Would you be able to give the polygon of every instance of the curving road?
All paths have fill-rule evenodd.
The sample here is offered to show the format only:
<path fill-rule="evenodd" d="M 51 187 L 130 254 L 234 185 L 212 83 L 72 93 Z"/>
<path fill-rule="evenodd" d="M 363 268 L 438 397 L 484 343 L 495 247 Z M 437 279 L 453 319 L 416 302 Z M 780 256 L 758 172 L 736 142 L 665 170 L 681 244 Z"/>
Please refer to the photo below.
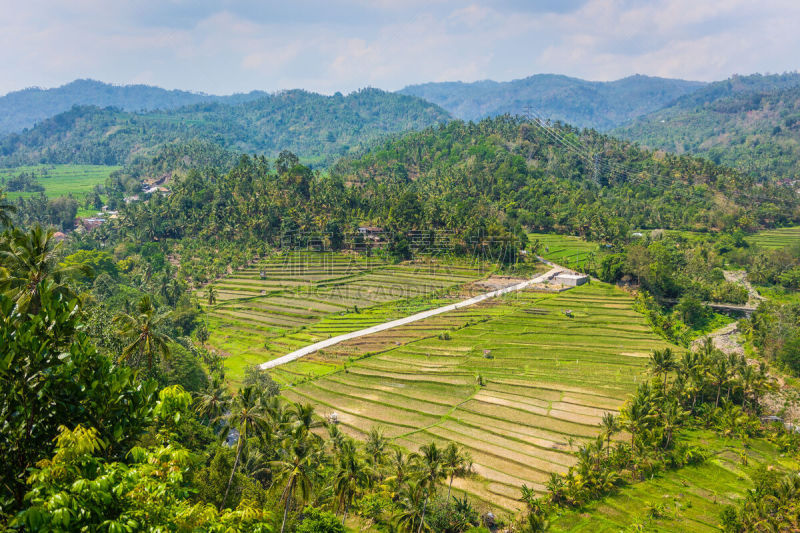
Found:
<path fill-rule="evenodd" d="M 342 342 L 411 323 L 444 313 L 466 307 L 497 296 L 524 289 L 534 284 L 540 283 L 566 269 L 557 266 L 546 273 L 526 281 L 504 288 L 486 293 L 452 304 L 419 313 L 352 332 L 340 335 L 312 344 L 270 361 L 260 364 L 259 368 L 263 370 L 272 368 L 295 360 L 320 350 Z"/>

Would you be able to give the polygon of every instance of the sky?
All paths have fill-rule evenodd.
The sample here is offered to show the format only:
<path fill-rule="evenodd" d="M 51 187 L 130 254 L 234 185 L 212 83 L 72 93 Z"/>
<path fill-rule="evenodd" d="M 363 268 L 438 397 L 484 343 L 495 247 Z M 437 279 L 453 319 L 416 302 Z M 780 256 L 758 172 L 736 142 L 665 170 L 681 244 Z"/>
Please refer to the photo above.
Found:
<path fill-rule="evenodd" d="M 59 0 L 0 0 L 0 94 L 32 86 L 54 87 L 82 77 L 118 84 L 140 83 L 216 94 L 301 88 L 321 93 L 346 92 L 369 86 L 395 91 L 409 84 L 439 81 L 511 80 L 539 73 L 554 73 L 601 81 L 639 74 L 709 81 L 723 79 L 735 74 L 786 72 L 800 69 L 800 0 L 505 0 L 483 1 L 431 0 Z"/>

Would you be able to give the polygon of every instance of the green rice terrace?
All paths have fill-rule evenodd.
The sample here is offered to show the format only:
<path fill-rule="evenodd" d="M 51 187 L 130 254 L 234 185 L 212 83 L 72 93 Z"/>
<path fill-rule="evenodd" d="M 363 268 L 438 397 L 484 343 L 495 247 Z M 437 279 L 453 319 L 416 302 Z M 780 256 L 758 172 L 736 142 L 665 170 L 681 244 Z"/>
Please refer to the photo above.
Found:
<path fill-rule="evenodd" d="M 764 248 L 779 248 L 796 245 L 800 244 L 800 226 L 781 228 L 762 231 L 746 238 L 749 243 L 757 245 Z"/>
<path fill-rule="evenodd" d="M 448 292 L 488 275 L 485 265 L 472 265 L 465 263 L 420 261 L 392 265 L 377 258 L 341 253 L 292 252 L 272 257 L 236 271 L 212 284 L 217 295 L 215 304 L 207 306 L 211 335 L 210 344 L 225 355 L 230 377 L 235 381 L 241 378 L 246 366 L 262 363 L 309 344 L 338 334 L 357 330 L 450 302 Z M 208 301 L 208 288 L 199 290 L 199 296 L 204 303 Z M 294 378 L 288 374 L 279 381 L 290 382 Z M 322 369 L 334 369 L 330 364 L 325 364 Z"/>
<path fill-rule="evenodd" d="M 569 268 L 581 269 L 588 262 L 596 262 L 601 251 L 600 245 L 595 242 L 590 242 L 576 236 L 554 234 L 528 233 L 530 242 L 537 240 L 542 244 L 538 254 L 548 260 Z"/>
<path fill-rule="evenodd" d="M 754 487 L 753 478 L 760 469 L 768 465 L 789 471 L 798 469 L 798 464 L 765 439 L 749 439 L 745 445 L 740 438 L 721 438 L 711 431 L 693 431 L 686 435 L 689 441 L 711 451 L 711 456 L 703 463 L 660 474 L 652 479 L 625 487 L 616 493 L 579 510 L 570 510 L 553 520 L 550 531 L 577 533 L 592 533 L 630 531 L 672 532 L 678 530 L 686 532 L 709 532 L 720 531 L 720 506 L 735 504 L 743 498 L 746 492 Z"/>
<path fill-rule="evenodd" d="M 54 164 L 6 168 L 0 168 L 0 180 L 9 178 L 24 172 L 34 174 L 37 181 L 44 189 L 44 194 L 51 198 L 71 194 L 76 197 L 81 197 L 91 192 L 96 185 L 103 185 L 111 173 L 121 167 L 114 166 L 93 165 Z M 11 199 L 22 197 L 27 197 L 37 193 L 33 192 L 9 191 L 6 195 Z"/>
<path fill-rule="evenodd" d="M 564 472 L 574 463 L 577 446 L 596 435 L 602 414 L 616 411 L 642 378 L 649 351 L 667 345 L 650 331 L 642 316 L 633 311 L 631 296 L 612 286 L 595 282 L 564 292 L 521 291 L 471 307 L 339 345 L 271 370 L 273 376 L 284 383 L 286 398 L 314 404 L 319 413 L 328 416 L 335 413 L 342 431 L 361 438 L 373 427 L 380 427 L 395 443 L 412 451 L 431 441 L 457 441 L 471 453 L 478 476 L 457 480 L 454 486 L 494 506 L 510 510 L 519 509 L 519 489 L 523 482 L 542 492 L 550 472 Z M 320 320 L 317 328 L 336 327 L 334 319 Z"/>

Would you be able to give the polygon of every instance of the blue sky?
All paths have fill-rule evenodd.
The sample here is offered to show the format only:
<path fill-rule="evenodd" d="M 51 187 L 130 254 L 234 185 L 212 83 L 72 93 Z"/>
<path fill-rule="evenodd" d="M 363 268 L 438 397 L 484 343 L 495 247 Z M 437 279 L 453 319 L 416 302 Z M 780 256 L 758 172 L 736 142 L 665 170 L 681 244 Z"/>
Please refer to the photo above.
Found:
<path fill-rule="evenodd" d="M 509 80 L 537 73 L 557 73 L 595 80 L 611 80 L 636 73 L 701 80 L 723 79 L 735 73 L 778 72 L 800 69 L 800 1 L 796 0 L 500 0 L 480 2 L 441 0 L 256 1 L 164 0 L 72 0 L 66 1 L 0 0 L 0 93 L 31 86 L 51 87 L 86 77 L 114 83 L 141 83 L 221 94 L 259 89 L 270 91 L 297 87 L 324 93 L 346 92 L 369 85 L 395 91 L 408 84 L 435 81 Z"/>

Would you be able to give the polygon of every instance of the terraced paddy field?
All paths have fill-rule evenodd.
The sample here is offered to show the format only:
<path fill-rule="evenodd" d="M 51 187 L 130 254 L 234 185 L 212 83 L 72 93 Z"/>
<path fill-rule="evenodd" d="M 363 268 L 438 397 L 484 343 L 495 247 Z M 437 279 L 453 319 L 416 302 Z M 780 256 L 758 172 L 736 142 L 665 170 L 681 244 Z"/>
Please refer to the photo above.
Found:
<path fill-rule="evenodd" d="M 292 252 L 270 258 L 236 271 L 213 285 L 217 293 L 217 303 L 206 307 L 209 316 L 210 344 L 228 357 L 226 361 L 232 381 L 240 380 L 246 366 L 266 362 L 308 344 L 339 334 L 360 329 L 447 303 L 458 294 L 457 289 L 489 274 L 484 266 L 442 261 L 422 261 L 393 264 L 355 254 L 335 253 Z M 207 301 L 208 287 L 198 290 L 200 301 Z M 290 382 L 296 378 L 288 373 L 281 381 Z"/>
<path fill-rule="evenodd" d="M 543 257 L 560 265 L 570 268 L 582 268 L 589 259 L 594 255 L 596 260 L 601 251 L 600 245 L 595 242 L 590 242 L 575 236 L 554 234 L 530 233 L 528 235 L 530 241 L 537 240 L 542 244 L 542 248 L 539 253 Z"/>
<path fill-rule="evenodd" d="M 44 188 L 44 194 L 50 197 L 64 196 L 71 194 L 76 197 L 81 197 L 91 192 L 96 185 L 103 185 L 110 174 L 121 167 L 98 165 L 39 165 L 0 169 L 0 178 L 6 179 L 24 172 L 28 173 L 33 172 L 36 176 L 37 180 Z M 9 198 L 26 197 L 39 193 L 25 192 L 7 192 Z"/>
<path fill-rule="evenodd" d="M 722 439 L 708 432 L 694 432 L 688 436 L 690 441 L 701 443 L 704 448 L 713 450 L 713 455 L 702 464 L 660 474 L 653 479 L 625 487 L 618 493 L 591 504 L 579 511 L 570 511 L 552 521 L 550 532 L 591 533 L 630 531 L 672 532 L 677 531 L 705 533 L 719 531 L 720 513 L 725 505 L 734 504 L 745 496 L 747 490 L 753 488 L 752 476 L 761 465 L 776 465 L 787 470 L 796 471 L 800 465 L 785 456 L 770 443 L 762 439 L 749 439 L 747 447 L 738 439 Z M 648 510 L 660 505 L 663 516 L 656 518 L 648 515 Z M 742 457 L 747 457 L 747 464 L 743 464 Z"/>
<path fill-rule="evenodd" d="M 368 345 L 337 346 L 341 353 L 321 353 L 272 370 L 275 377 L 286 382 L 286 372 L 303 378 L 283 392 L 288 399 L 313 403 L 322 415 L 336 412 L 343 431 L 361 438 L 374 426 L 380 426 L 395 443 L 413 451 L 425 443 L 456 441 L 471 452 L 478 476 L 456 481 L 458 488 L 497 507 L 514 510 L 519 508 L 519 489 L 524 482 L 542 492 L 550 472 L 565 472 L 573 462 L 577 444 L 595 436 L 603 413 L 616 412 L 642 376 L 649 351 L 667 344 L 652 333 L 642 317 L 633 310 L 631 296 L 609 285 L 594 283 L 559 293 L 521 291 L 478 306 L 443 315 L 415 324 L 421 331 L 390 332 L 397 338 L 380 339 L 390 331 L 359 339 Z M 346 366 L 320 373 L 320 366 L 337 363 L 346 355 L 350 361 Z"/>
<path fill-rule="evenodd" d="M 746 238 L 747 242 L 757 245 L 761 247 L 774 249 L 789 246 L 794 246 L 800 244 L 800 225 L 795 227 L 781 228 L 762 231 Z"/>

